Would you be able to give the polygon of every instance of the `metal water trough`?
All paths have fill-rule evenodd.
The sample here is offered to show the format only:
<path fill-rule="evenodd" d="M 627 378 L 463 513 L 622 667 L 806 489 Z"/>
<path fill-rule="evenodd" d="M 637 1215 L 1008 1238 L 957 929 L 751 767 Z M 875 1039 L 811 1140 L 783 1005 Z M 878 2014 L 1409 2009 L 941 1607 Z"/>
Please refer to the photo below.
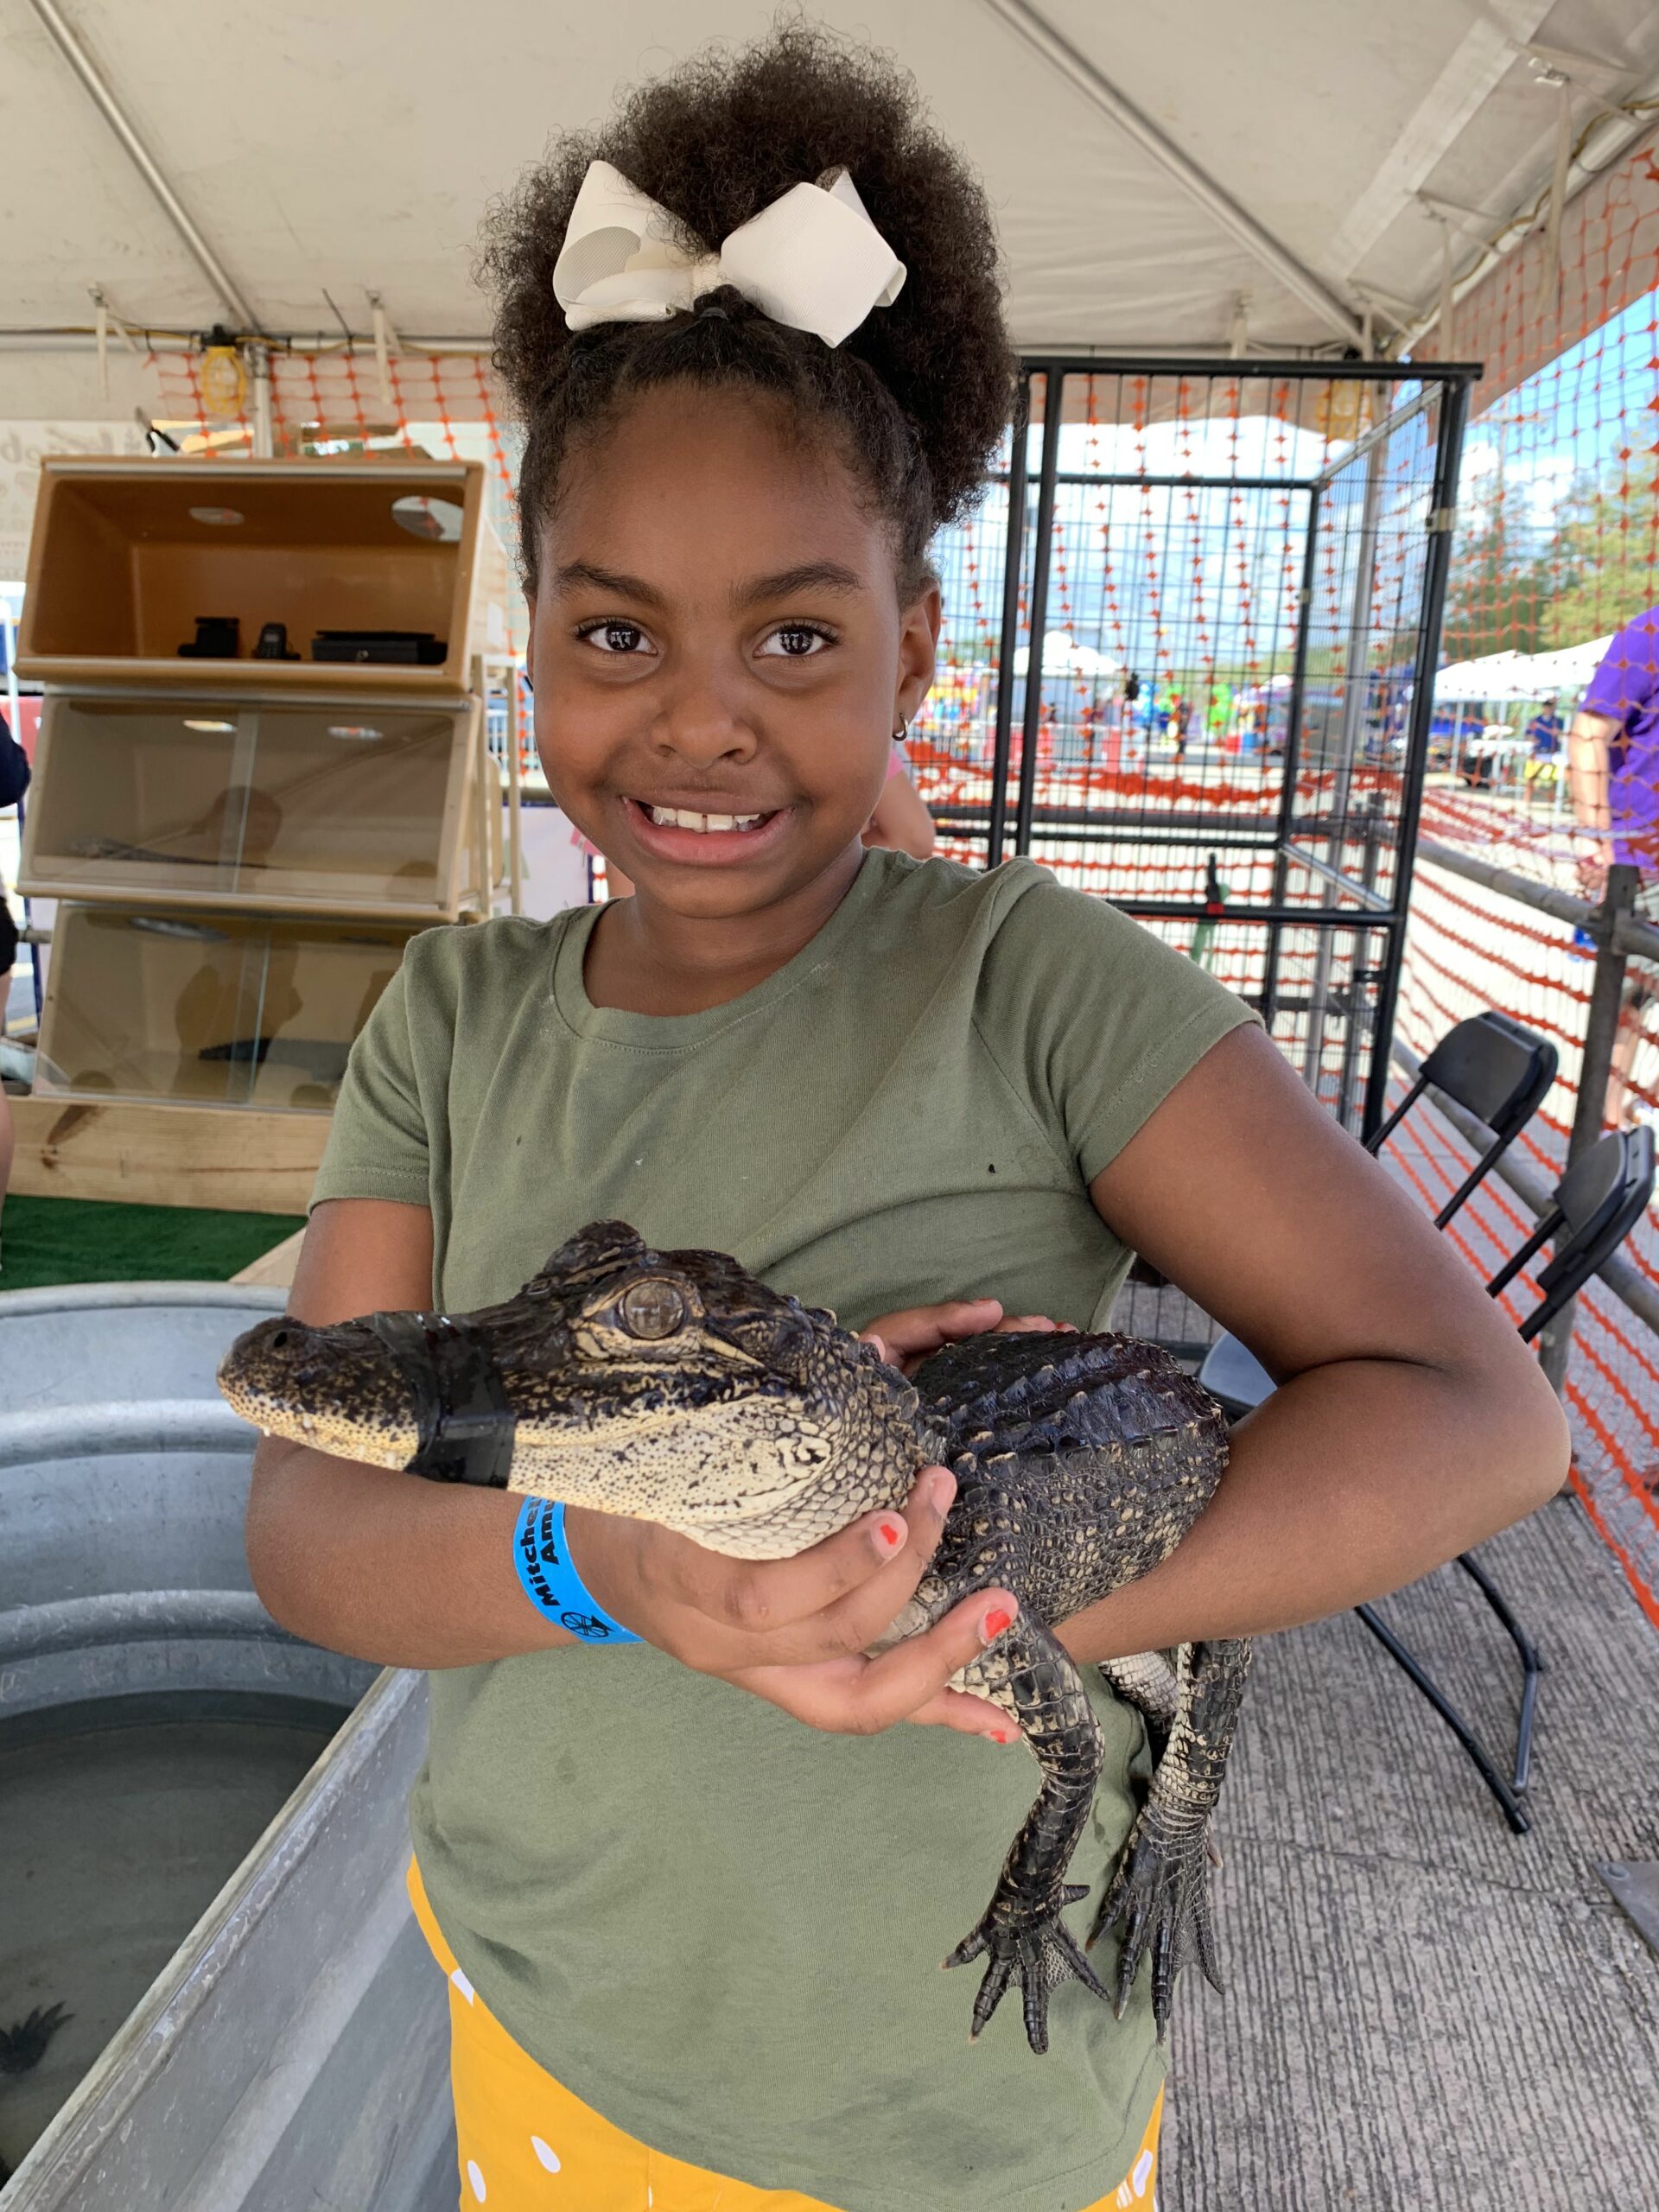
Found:
<path fill-rule="evenodd" d="M 217 1398 L 213 1371 L 232 1336 L 283 1303 L 280 1292 L 217 1284 L 82 1286 L 0 1295 L 0 1736 L 170 1700 L 262 1712 L 351 1714 L 30 2151 L 3 2194 L 4 2212 L 272 2212 L 298 2203 L 344 2212 L 424 2212 L 454 2202 L 454 2170 L 443 2081 L 447 2024 L 442 1989 L 404 1898 L 405 1798 L 425 1749 L 424 1689 L 418 1677 L 373 1669 L 295 1640 L 269 1618 L 250 1586 L 241 1536 L 253 1436 Z"/>

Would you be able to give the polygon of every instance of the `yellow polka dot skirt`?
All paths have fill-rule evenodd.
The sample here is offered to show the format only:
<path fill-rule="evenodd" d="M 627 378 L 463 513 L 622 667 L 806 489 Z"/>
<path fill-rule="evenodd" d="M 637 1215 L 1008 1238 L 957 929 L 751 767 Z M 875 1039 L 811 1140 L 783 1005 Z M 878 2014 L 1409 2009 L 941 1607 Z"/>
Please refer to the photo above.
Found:
<path fill-rule="evenodd" d="M 479 1998 L 437 1929 L 416 1864 L 411 1859 L 407 1886 L 422 1931 L 448 1982 L 452 2042 L 451 2070 L 458 2139 L 461 2212 L 835 2212 L 835 2209 L 795 2190 L 766 2190 L 671 2158 L 624 2133 L 563 2087 L 514 2042 Z M 1157 2145 L 1162 2107 L 1161 2092 L 1129 2175 L 1088 2212 L 1156 2212 Z"/>

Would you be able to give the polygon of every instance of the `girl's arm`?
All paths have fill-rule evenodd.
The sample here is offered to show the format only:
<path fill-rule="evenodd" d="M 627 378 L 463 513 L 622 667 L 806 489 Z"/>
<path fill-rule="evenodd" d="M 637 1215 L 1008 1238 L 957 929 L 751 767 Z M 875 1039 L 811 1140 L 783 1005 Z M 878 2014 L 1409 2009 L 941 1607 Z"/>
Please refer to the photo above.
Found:
<path fill-rule="evenodd" d="M 795 1559 L 762 1563 L 726 1559 L 653 1524 L 571 1509 L 566 1524 L 580 1573 L 607 1611 L 690 1667 L 734 1681 L 820 1729 L 861 1733 L 907 1719 L 1006 1739 L 1008 1724 L 995 1707 L 944 1686 L 982 1648 L 987 1616 L 1017 1612 L 1017 1601 L 1000 1590 L 976 1592 L 924 1635 L 870 1661 L 862 1653 L 905 1606 L 937 1545 L 955 1483 L 944 1470 L 923 1470 L 903 1510 L 869 1515 Z M 530 1605 L 518 1580 L 512 1540 L 522 1498 L 501 1492 L 450 1486 L 266 1438 L 257 1447 L 245 1530 L 254 1586 L 272 1616 L 296 1636 L 383 1663 L 425 1668 L 468 1665 L 575 1643 Z M 308 1224 L 289 1307 L 300 1319 L 323 1325 L 378 1310 L 421 1310 L 431 1300 L 432 1223 L 427 1208 L 382 1201 L 341 1198 L 318 1205 Z M 591 1663 L 626 1663 L 602 1652 Z"/>
<path fill-rule="evenodd" d="M 1578 824 L 1601 832 L 1601 841 L 1580 853 L 1579 866 L 1580 881 L 1587 897 L 1601 897 L 1605 871 L 1612 858 L 1608 835 L 1611 826 L 1611 743 L 1622 727 L 1614 718 L 1580 709 L 1573 717 L 1567 740 L 1568 788 Z"/>
<path fill-rule="evenodd" d="M 1101 1217 L 1252 1350 L 1281 1387 L 1233 1431 L 1230 1461 L 1216 1496 L 1174 1554 L 1147 1577 L 1069 1620 L 1062 1639 L 1076 1656 L 1090 1662 L 1192 1640 L 1239 1637 L 1307 1622 L 1402 1586 L 1541 1505 L 1561 1487 L 1570 1457 L 1566 1418 L 1535 1358 L 1456 1249 L 1321 1108 L 1262 1032 L 1239 1029 L 1216 1045 L 1090 1186 Z"/>
<path fill-rule="evenodd" d="M 289 1630 L 319 1644 L 389 1663 L 439 1667 L 575 1641 L 530 1606 L 516 1578 L 512 1541 L 519 1503 L 503 1493 L 466 1491 L 328 1455 L 278 1439 L 264 1438 L 256 1451 L 246 1525 L 247 1554 L 256 1588 L 270 1612 Z M 296 1317 L 320 1325 L 378 1310 L 420 1310 L 432 1301 L 432 1216 L 424 1206 L 351 1198 L 319 1205 L 308 1224 L 288 1307 Z"/>

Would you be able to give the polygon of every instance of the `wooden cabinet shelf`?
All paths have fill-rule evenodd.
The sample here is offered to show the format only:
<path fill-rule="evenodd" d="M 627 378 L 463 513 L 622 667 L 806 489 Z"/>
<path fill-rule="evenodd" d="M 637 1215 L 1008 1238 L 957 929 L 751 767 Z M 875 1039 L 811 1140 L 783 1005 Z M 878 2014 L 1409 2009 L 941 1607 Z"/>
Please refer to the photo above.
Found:
<path fill-rule="evenodd" d="M 484 736 L 482 656 L 506 646 L 507 561 L 486 515 L 480 465 L 412 458 L 246 461 L 73 456 L 43 462 L 16 664 L 47 690 L 19 878 L 23 891 L 58 899 L 22 1166 L 39 1186 L 89 1197 L 142 1190 L 162 1203 L 301 1204 L 355 1039 L 418 928 L 486 915 L 502 869 L 502 783 Z M 313 652 L 324 632 L 354 639 L 402 637 L 403 658 L 342 659 Z"/>
<path fill-rule="evenodd" d="M 332 1109 L 353 1041 L 397 967 L 411 931 L 396 926 L 256 916 L 234 910 L 193 914 L 67 904 L 58 909 L 34 1085 L 35 1096 L 327 1113 Z"/>
<path fill-rule="evenodd" d="M 347 912 L 438 921 L 488 905 L 480 863 L 480 812 L 500 812 L 497 771 L 482 755 L 477 701 L 251 699 L 245 695 L 102 696 L 57 690 L 46 700 L 18 886 L 33 895 L 204 908 L 230 903 L 257 912 Z M 475 786 L 486 778 L 481 810 Z"/>
<path fill-rule="evenodd" d="M 219 688 L 459 695 L 467 690 L 471 653 L 505 640 L 505 558 L 484 518 L 482 468 L 477 462 L 303 461 L 214 462 L 190 459 L 51 457 L 43 462 L 18 651 L 20 673 L 47 683 L 166 684 L 200 681 Z M 424 632 L 442 642 L 442 658 L 429 665 L 315 659 L 313 640 L 322 632 Z M 202 616 L 236 622 L 240 644 L 234 658 L 180 657 Z M 296 660 L 253 658 L 262 628 L 281 622 Z"/>

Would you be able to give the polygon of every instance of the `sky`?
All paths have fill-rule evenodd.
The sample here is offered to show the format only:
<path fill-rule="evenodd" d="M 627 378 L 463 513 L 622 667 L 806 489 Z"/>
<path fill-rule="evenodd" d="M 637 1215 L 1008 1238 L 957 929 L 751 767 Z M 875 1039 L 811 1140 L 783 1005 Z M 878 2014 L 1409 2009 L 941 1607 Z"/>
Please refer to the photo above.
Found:
<path fill-rule="evenodd" d="M 1534 532 L 1534 550 L 1541 550 L 1554 533 L 1560 502 L 1576 477 L 1603 478 L 1627 450 L 1643 474 L 1653 474 L 1653 456 L 1659 448 L 1659 290 L 1644 295 L 1506 395 L 1470 426 L 1465 447 L 1459 502 L 1475 503 L 1493 488 L 1500 469 L 1506 490 L 1518 491 L 1519 518 Z"/>
<path fill-rule="evenodd" d="M 1309 501 L 1294 481 L 1311 480 L 1347 447 L 1272 416 L 1151 424 L 1062 427 L 1058 472 L 1090 480 L 1058 486 L 1049 623 L 1145 678 L 1160 670 L 1187 671 L 1209 664 L 1283 665 L 1292 645 Z M 997 486 L 969 524 L 942 531 L 934 544 L 945 596 L 945 657 L 960 664 L 990 660 L 1000 626 L 1006 491 Z M 1351 592 L 1360 472 L 1357 467 L 1324 510 L 1338 530 L 1323 537 L 1314 594 L 1316 636 L 1328 639 L 1344 619 Z M 1406 539 L 1418 536 L 1427 507 L 1426 437 L 1421 423 L 1397 441 L 1402 468 L 1384 507 L 1383 566 L 1408 593 L 1412 557 Z M 1041 427 L 1031 432 L 1027 513 L 1034 527 Z M 1141 483 L 1140 477 L 1187 475 L 1212 481 L 1175 486 Z M 1235 485 L 1239 477 L 1272 480 L 1264 486 Z"/>
<path fill-rule="evenodd" d="M 1268 655 L 1291 634 L 1305 510 L 1300 494 L 1109 486 L 1111 475 L 1310 477 L 1342 448 L 1270 416 L 1184 423 L 1067 425 L 1061 430 L 1060 469 L 1103 480 L 1085 487 L 1060 488 L 1052 623 L 1140 673 L 1164 659 L 1175 666 Z M 1659 474 L 1659 291 L 1648 293 L 1506 395 L 1470 426 L 1465 445 L 1459 505 L 1477 509 L 1501 477 L 1539 551 L 1554 537 L 1563 500 L 1578 479 L 1600 479 L 1619 466 Z M 940 533 L 935 550 L 945 586 L 947 652 L 960 662 L 989 659 L 1001 619 L 1001 553 L 1007 496 L 995 488 L 973 522 Z M 1391 518 L 1400 526 L 1385 543 L 1385 602 L 1413 620 L 1425 503 L 1402 476 Z M 1336 637 L 1353 574 L 1339 544 L 1322 563 L 1314 611 L 1326 640 Z M 1042 430 L 1031 430 L 1029 512 L 1033 513 Z"/>

